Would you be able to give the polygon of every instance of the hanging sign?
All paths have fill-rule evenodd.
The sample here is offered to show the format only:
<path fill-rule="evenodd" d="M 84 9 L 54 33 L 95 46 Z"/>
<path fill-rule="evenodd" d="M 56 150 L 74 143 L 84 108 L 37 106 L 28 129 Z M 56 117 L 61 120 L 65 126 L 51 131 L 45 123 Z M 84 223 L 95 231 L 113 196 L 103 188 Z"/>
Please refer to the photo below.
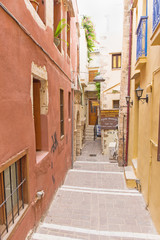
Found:
<path fill-rule="evenodd" d="M 92 101 L 92 106 L 94 107 L 95 106 L 99 106 L 99 102 L 95 101 Z"/>
<path fill-rule="evenodd" d="M 101 113 L 101 129 L 108 130 L 116 130 L 118 125 L 118 122 L 119 110 L 102 110 Z"/>

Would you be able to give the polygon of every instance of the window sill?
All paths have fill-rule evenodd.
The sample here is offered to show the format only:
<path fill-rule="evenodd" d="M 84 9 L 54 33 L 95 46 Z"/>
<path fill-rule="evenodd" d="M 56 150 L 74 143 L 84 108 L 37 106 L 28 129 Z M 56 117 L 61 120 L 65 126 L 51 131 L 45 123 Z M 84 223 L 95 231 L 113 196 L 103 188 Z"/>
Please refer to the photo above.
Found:
<path fill-rule="evenodd" d="M 112 72 L 113 71 L 121 70 L 121 68 L 112 68 Z"/>
<path fill-rule="evenodd" d="M 60 138 L 60 140 L 63 140 L 64 139 L 64 135 L 63 134 Z"/>
<path fill-rule="evenodd" d="M 36 162 L 37 164 L 41 162 L 48 154 L 50 152 L 46 151 L 36 151 Z"/>
<path fill-rule="evenodd" d="M 15 228 L 16 230 L 16 227 L 21 219 L 24 215 L 26 212 L 28 208 L 28 206 L 26 203 L 24 206 L 24 209 L 20 211 L 20 215 L 14 219 L 14 221 L 15 219 L 14 224 L 10 224 L 9 226 L 8 233 L 4 234 L 4 236 L 2 235 L 3 240 L 5 240 L 9 239 L 10 236 L 13 232 Z"/>

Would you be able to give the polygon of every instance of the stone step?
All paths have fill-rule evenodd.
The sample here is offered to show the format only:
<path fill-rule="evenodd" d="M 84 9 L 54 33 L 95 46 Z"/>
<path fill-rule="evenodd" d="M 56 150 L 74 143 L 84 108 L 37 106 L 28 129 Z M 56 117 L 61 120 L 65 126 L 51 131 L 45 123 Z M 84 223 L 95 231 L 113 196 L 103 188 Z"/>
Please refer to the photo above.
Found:
<path fill-rule="evenodd" d="M 94 126 L 95 125 L 89 125 L 85 128 L 92 128 L 93 130 Z"/>
<path fill-rule="evenodd" d="M 86 137 L 85 140 L 94 140 L 94 137 Z"/>
<path fill-rule="evenodd" d="M 85 136 L 94 136 L 94 134 L 92 133 L 86 133 Z"/>
<path fill-rule="evenodd" d="M 91 138 L 85 138 L 86 141 L 90 141 L 94 140 L 94 137 L 89 137 Z"/>
<path fill-rule="evenodd" d="M 138 180 L 135 174 L 132 166 L 126 166 L 128 167 L 124 167 L 124 175 L 127 187 L 131 189 L 137 188 L 137 182 Z"/>
<path fill-rule="evenodd" d="M 132 164 L 135 175 L 137 176 L 137 159 L 132 159 Z"/>

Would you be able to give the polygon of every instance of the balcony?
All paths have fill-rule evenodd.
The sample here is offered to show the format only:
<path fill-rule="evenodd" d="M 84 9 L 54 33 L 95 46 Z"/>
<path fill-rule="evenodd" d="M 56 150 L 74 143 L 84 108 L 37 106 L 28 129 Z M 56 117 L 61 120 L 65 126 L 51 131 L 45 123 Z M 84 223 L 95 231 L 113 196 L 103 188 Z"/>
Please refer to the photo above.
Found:
<path fill-rule="evenodd" d="M 146 64 L 147 60 L 147 29 L 147 18 L 149 17 L 145 16 L 142 16 L 140 19 L 137 29 L 137 49 L 136 58 L 137 62 L 136 60 L 135 70 L 141 70 L 142 67 Z"/>
<path fill-rule="evenodd" d="M 153 0 L 153 15 L 152 30 L 153 34 L 151 38 L 151 44 L 152 46 L 156 45 L 160 45 L 160 0 Z"/>

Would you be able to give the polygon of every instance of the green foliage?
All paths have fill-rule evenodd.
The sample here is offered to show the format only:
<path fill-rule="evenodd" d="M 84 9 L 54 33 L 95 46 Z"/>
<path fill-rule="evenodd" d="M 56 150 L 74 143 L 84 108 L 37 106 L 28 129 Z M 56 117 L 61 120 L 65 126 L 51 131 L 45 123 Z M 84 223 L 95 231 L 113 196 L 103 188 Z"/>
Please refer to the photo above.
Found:
<path fill-rule="evenodd" d="M 94 49 L 96 41 L 96 36 L 94 26 L 91 20 L 90 21 L 90 17 L 84 16 L 83 15 L 82 22 L 82 26 L 85 30 L 85 34 L 87 42 L 88 56 L 88 62 L 90 62 L 92 60 L 90 56 L 90 54 Z"/>
<path fill-rule="evenodd" d="M 65 19 L 61 19 L 58 24 L 56 29 L 54 33 L 54 37 L 58 38 L 62 30 L 66 27 L 68 27 L 68 24 L 67 24 Z"/>
<path fill-rule="evenodd" d="M 112 90 L 113 95 L 114 94 L 119 93 L 119 91 L 117 90 Z"/>
<path fill-rule="evenodd" d="M 97 95 L 97 96 L 100 101 L 100 83 L 98 82 L 96 82 L 95 87 L 96 85 Z"/>

